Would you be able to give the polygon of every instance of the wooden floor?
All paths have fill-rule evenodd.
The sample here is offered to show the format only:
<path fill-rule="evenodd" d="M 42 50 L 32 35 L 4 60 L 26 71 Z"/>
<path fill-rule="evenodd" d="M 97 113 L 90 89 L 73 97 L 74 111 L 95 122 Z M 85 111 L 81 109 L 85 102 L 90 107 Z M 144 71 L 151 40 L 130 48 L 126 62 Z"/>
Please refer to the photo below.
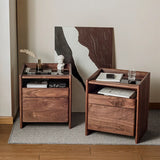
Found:
<path fill-rule="evenodd" d="M 35 145 L 13 144 L 8 144 L 8 140 L 12 126 L 13 125 L 0 125 L 0 160 L 65 160 L 63 159 L 72 160 L 160 160 L 160 146 L 140 146 L 132 145 L 128 146 L 108 145 L 44 145 Z"/>

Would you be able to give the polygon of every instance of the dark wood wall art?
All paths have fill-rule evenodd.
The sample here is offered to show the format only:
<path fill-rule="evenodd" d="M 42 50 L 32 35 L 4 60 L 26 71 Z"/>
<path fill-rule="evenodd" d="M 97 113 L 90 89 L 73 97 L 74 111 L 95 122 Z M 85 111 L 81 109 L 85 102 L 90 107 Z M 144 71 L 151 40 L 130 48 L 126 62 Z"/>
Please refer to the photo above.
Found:
<path fill-rule="evenodd" d="M 82 45 L 86 46 L 89 50 L 89 56 L 92 61 L 93 61 L 98 68 L 112 68 L 112 52 L 113 34 L 113 28 L 101 28 L 83 27 L 76 27 L 79 33 L 79 41 Z"/>
<path fill-rule="evenodd" d="M 113 39 L 113 28 L 106 28 L 88 27 L 71 27 L 76 29 L 78 32 L 78 39 L 80 44 L 88 48 L 89 52 L 88 58 L 90 58 L 93 63 L 97 66 L 97 68 L 105 67 L 106 68 L 112 68 L 112 59 Z M 72 72 L 74 77 L 79 80 L 79 81 L 85 89 L 85 84 L 79 72 L 77 67 L 73 56 L 72 49 L 69 45 L 66 38 L 64 33 L 63 30 L 64 27 L 55 27 L 55 49 L 58 55 L 64 55 L 65 59 L 65 63 L 71 63 L 72 65 Z M 81 56 L 83 55 L 79 55 L 77 56 Z M 82 60 L 82 64 L 84 63 Z"/>

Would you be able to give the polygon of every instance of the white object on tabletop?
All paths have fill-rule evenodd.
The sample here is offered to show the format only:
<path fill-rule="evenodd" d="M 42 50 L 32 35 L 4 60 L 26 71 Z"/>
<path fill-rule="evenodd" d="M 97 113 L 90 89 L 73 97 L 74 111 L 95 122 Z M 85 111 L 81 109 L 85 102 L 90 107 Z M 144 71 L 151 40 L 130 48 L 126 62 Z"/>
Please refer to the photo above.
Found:
<path fill-rule="evenodd" d="M 123 89 L 119 88 L 105 87 L 103 88 L 102 89 L 98 91 L 98 94 L 108 95 L 109 96 L 113 96 L 127 98 L 134 98 L 134 97 L 136 93 L 135 91 L 131 90 Z"/>
<path fill-rule="evenodd" d="M 136 77 L 136 71 L 134 69 L 130 69 L 129 71 L 128 69 L 128 80 L 131 81 L 135 81 Z"/>
<path fill-rule="evenodd" d="M 57 70 L 64 70 L 64 65 L 66 64 L 63 63 L 64 59 L 64 56 L 63 55 L 59 55 L 57 58 L 58 63 L 57 66 Z"/>
<path fill-rule="evenodd" d="M 105 73 L 101 72 L 97 78 L 96 81 L 100 81 L 109 82 L 120 82 L 123 76 L 123 74 L 111 73 Z M 109 74 L 114 74 L 115 78 L 111 79 L 112 78 L 107 78 L 106 75 Z"/>
<path fill-rule="evenodd" d="M 31 82 L 27 83 L 27 88 L 47 88 L 48 83 L 46 82 L 48 81 L 44 81 L 40 83 L 41 82 L 38 82 L 34 81 L 36 82 Z"/>

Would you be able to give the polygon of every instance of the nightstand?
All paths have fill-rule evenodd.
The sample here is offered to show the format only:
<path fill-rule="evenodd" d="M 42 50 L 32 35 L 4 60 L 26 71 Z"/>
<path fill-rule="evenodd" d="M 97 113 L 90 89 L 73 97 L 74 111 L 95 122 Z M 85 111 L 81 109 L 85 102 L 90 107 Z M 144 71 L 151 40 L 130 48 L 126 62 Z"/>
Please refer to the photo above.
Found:
<path fill-rule="evenodd" d="M 85 134 L 88 135 L 92 131 L 99 131 L 112 133 L 130 136 L 134 136 L 136 143 L 140 142 L 141 137 L 142 137 L 147 129 L 148 121 L 149 98 L 150 78 L 150 73 L 137 71 L 136 74 L 136 80 L 137 84 L 127 84 L 128 70 L 111 69 L 103 68 L 95 72 L 86 82 L 86 93 L 85 122 Z M 102 95 L 96 93 L 101 89 L 101 88 L 108 87 L 122 88 L 136 91 L 136 98 L 126 98 L 110 96 Z M 96 81 L 96 79 L 101 72 L 110 73 L 122 73 L 123 75 L 122 81 L 118 83 L 116 82 L 108 82 Z"/>
<path fill-rule="evenodd" d="M 55 63 L 46 63 L 42 64 L 44 70 L 51 70 L 51 72 L 49 73 L 38 72 L 32 73 L 34 72 L 30 73 L 25 72 L 26 68 L 31 68 L 29 69 L 35 70 L 36 66 L 36 64 L 32 63 L 27 63 L 29 64 L 25 64 L 19 76 L 19 94 L 20 116 L 20 128 L 22 128 L 24 123 L 40 122 L 44 122 L 51 123 L 49 122 L 64 123 L 68 123 L 70 129 L 71 127 L 71 117 L 72 109 L 71 105 L 72 93 L 72 75 L 71 64 L 66 64 L 63 72 L 60 75 L 57 71 L 57 64 Z M 52 88 L 48 85 L 47 84 L 47 88 L 27 88 L 27 83 L 31 83 L 36 81 L 45 81 L 48 83 L 57 83 L 59 82 L 64 83 L 67 85 L 63 88 Z"/>

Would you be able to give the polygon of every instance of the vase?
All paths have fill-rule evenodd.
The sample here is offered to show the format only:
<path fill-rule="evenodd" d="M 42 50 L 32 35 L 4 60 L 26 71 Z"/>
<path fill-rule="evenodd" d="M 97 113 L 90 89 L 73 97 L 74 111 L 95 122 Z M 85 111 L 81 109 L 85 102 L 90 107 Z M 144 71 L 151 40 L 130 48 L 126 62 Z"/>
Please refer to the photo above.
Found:
<path fill-rule="evenodd" d="M 38 63 L 36 65 L 36 71 L 38 72 L 42 71 L 42 66 L 41 59 L 38 59 Z"/>

